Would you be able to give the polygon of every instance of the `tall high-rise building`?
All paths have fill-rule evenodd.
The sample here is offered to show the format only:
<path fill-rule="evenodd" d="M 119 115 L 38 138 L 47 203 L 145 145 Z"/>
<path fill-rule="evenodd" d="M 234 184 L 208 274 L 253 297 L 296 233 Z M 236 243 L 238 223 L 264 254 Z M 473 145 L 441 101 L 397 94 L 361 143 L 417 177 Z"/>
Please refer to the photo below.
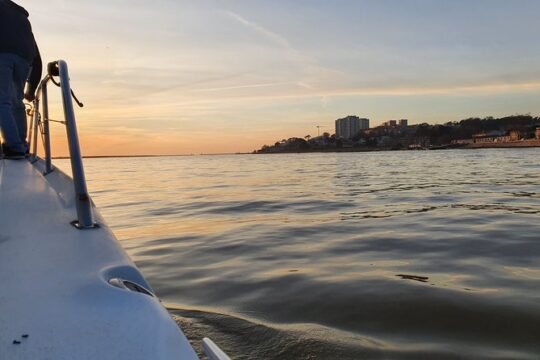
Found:
<path fill-rule="evenodd" d="M 407 127 L 408 125 L 408 120 L 406 119 L 403 119 L 399 120 L 399 126 L 403 127 Z"/>
<path fill-rule="evenodd" d="M 365 118 L 360 118 L 357 116 L 347 116 L 347 117 L 339 119 L 335 121 L 335 129 L 336 137 L 350 140 L 362 130 L 369 128 L 369 119 Z"/>

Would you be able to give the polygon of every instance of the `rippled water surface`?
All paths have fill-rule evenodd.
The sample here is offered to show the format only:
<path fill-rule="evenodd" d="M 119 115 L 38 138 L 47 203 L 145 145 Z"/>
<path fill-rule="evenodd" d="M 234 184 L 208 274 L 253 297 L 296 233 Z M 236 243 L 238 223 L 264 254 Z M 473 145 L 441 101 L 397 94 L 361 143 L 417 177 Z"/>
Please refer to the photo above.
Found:
<path fill-rule="evenodd" d="M 102 214 L 192 341 L 208 335 L 235 359 L 351 359 L 374 358 L 539 358 L 540 346 L 540 149 L 484 150 L 318 154 L 256 155 L 86 159 L 89 188 Z"/>

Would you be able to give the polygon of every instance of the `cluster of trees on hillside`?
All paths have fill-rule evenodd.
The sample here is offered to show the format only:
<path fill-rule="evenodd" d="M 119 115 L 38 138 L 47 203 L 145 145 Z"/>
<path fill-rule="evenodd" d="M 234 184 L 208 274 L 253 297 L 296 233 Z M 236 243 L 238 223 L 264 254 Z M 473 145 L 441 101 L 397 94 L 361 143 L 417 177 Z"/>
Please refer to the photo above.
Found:
<path fill-rule="evenodd" d="M 441 125 L 430 125 L 425 123 L 417 126 L 417 136 L 427 136 L 433 139 L 442 139 L 447 141 L 457 139 L 470 139 L 476 134 L 493 132 L 491 131 L 508 132 L 515 129 L 522 132 L 533 131 L 536 126 L 540 126 L 540 118 L 529 115 L 515 115 L 501 118 L 485 117 L 487 118 L 470 118 L 462 120 L 458 122 L 451 122 Z"/>
<path fill-rule="evenodd" d="M 295 137 L 281 140 L 270 146 L 265 144 L 261 149 L 254 151 L 259 153 L 312 151 L 347 147 L 362 148 L 373 148 L 382 147 L 396 149 L 407 148 L 413 146 L 439 146 L 451 143 L 456 140 L 470 139 L 475 135 L 483 133 L 497 132 L 503 134 L 515 130 L 520 131 L 525 137 L 534 136 L 535 127 L 540 127 L 540 117 L 534 117 L 530 115 L 515 115 L 501 118 L 488 117 L 484 118 L 470 118 L 459 121 L 433 125 L 426 123 L 409 126 L 381 126 L 364 130 L 360 132 L 350 140 L 341 139 L 326 132 L 322 136 L 314 137 L 307 135 L 303 138 Z"/>

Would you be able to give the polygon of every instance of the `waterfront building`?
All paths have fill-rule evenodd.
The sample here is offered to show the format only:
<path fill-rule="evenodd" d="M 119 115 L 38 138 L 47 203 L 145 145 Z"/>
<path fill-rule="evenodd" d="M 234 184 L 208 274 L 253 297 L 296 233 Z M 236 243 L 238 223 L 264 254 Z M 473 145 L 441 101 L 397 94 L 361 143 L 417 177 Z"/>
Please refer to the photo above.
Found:
<path fill-rule="evenodd" d="M 511 141 L 511 137 L 509 136 L 505 136 L 505 132 L 501 131 L 494 130 L 486 133 L 473 134 L 473 143 L 487 143 L 502 142 L 506 142 Z"/>
<path fill-rule="evenodd" d="M 355 136 L 362 130 L 369 128 L 369 119 L 365 118 L 360 118 L 357 116 L 347 116 L 347 117 L 335 120 L 335 131 L 336 137 L 349 140 Z"/>
<path fill-rule="evenodd" d="M 408 119 L 402 119 L 400 120 L 399 121 L 399 126 L 403 127 L 407 127 L 408 125 Z"/>
<path fill-rule="evenodd" d="M 397 120 L 389 120 L 384 123 L 383 124 L 384 127 L 392 127 L 397 126 Z"/>
<path fill-rule="evenodd" d="M 509 134 L 511 142 L 512 141 L 518 141 L 522 139 L 523 137 L 521 131 L 517 130 L 511 130 Z"/>

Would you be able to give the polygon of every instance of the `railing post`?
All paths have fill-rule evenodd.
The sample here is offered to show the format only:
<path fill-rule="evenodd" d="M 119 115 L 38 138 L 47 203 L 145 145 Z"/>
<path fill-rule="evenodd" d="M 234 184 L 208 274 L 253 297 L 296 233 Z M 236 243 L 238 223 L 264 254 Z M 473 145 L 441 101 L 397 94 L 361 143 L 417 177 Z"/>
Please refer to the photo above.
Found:
<path fill-rule="evenodd" d="M 87 189 L 86 182 L 76 124 L 70 86 L 68 69 L 67 64 L 62 60 L 57 61 L 59 72 L 66 127 L 73 179 L 75 190 L 75 197 L 78 220 L 73 224 L 81 229 L 90 228 L 95 227 L 91 201 Z"/>
<path fill-rule="evenodd" d="M 49 123 L 48 95 L 47 87 L 47 83 L 45 81 L 42 85 L 41 93 L 42 97 L 43 117 L 43 127 L 45 158 L 45 163 L 46 165 L 45 170 L 45 174 L 49 174 L 52 170 L 52 159 L 50 138 Z"/>
<path fill-rule="evenodd" d="M 32 142 L 33 126 L 35 118 L 34 113 L 35 115 L 35 109 L 34 107 L 36 103 L 34 99 L 32 106 L 31 111 L 27 111 L 27 120 L 29 116 L 30 118 L 27 135 L 27 142 L 28 148 L 27 150 L 30 154 L 30 147 Z"/>
<path fill-rule="evenodd" d="M 40 90 L 38 90 L 38 94 L 34 102 L 34 110 L 33 129 L 31 134 L 31 138 L 29 140 L 31 143 L 31 150 L 33 161 L 37 161 L 37 147 L 39 127 L 40 116 L 39 107 L 40 102 L 39 99 L 39 94 Z"/>

